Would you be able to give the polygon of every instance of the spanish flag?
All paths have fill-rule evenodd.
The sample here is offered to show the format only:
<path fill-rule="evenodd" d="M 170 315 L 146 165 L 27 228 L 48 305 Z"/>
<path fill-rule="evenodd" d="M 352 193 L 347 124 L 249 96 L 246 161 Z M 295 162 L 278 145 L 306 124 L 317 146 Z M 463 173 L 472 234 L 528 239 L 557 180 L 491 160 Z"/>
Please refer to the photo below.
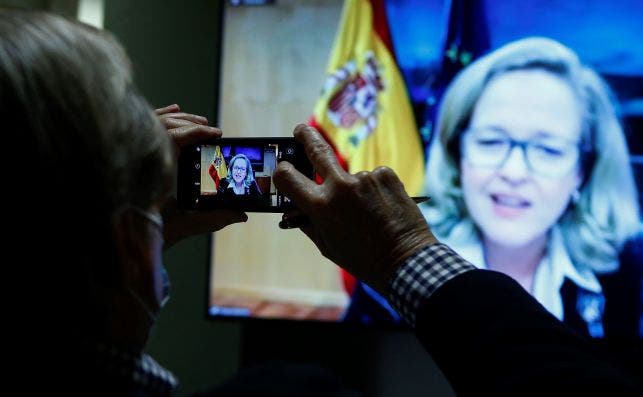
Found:
<path fill-rule="evenodd" d="M 349 172 L 370 171 L 380 166 L 387 166 L 394 170 L 404 184 L 408 195 L 420 195 L 424 182 L 424 161 L 422 145 L 405 85 L 395 59 L 386 15 L 385 0 L 346 0 L 327 69 L 327 74 L 321 96 L 316 104 L 309 124 L 322 133 L 334 149 L 340 164 Z M 342 270 L 343 285 L 350 295 L 355 288 L 356 279 Z"/>
<path fill-rule="evenodd" d="M 220 184 L 220 180 L 227 176 L 227 167 L 219 146 L 217 145 L 215 148 L 215 152 L 213 158 L 209 167 L 208 172 L 210 176 L 213 180 L 215 184 L 215 188 L 218 189 Z M 215 192 L 216 195 L 216 189 Z"/>
<path fill-rule="evenodd" d="M 310 124 L 321 132 L 333 147 L 341 163 L 348 172 L 370 171 L 380 166 L 387 166 L 393 169 L 401 179 L 409 195 L 420 195 L 424 181 L 424 163 L 422 146 L 406 88 L 395 59 L 387 21 L 384 0 L 346 0 L 327 70 L 327 74 L 321 96 L 316 104 Z"/>

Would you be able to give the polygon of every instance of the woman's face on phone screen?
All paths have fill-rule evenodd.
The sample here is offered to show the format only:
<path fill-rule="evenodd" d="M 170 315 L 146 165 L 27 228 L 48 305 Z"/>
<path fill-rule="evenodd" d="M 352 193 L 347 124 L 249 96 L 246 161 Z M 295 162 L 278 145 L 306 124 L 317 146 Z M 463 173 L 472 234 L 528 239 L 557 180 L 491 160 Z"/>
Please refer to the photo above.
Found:
<path fill-rule="evenodd" d="M 246 162 L 243 158 L 239 158 L 234 161 L 232 168 L 232 173 L 233 179 L 235 183 L 239 184 L 245 180 L 247 173 L 247 166 Z"/>

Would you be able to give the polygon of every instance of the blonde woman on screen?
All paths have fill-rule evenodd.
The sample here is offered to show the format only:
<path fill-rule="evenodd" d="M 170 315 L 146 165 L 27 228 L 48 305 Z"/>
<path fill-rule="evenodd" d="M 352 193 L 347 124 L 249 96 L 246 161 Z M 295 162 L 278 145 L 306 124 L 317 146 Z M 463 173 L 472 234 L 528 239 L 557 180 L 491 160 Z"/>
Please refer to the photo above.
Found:
<path fill-rule="evenodd" d="M 460 73 L 446 91 L 438 116 L 435 140 L 430 149 L 427 167 L 427 187 L 432 199 L 423 211 L 435 234 L 475 265 L 508 274 L 539 300 L 552 314 L 589 335 L 601 338 L 610 328 L 606 317 L 629 317 L 634 325 L 641 312 L 640 293 L 632 291 L 628 308 L 610 306 L 610 295 L 599 279 L 600 275 L 616 273 L 622 265 L 619 257 L 627 243 L 640 231 L 638 200 L 625 137 L 617 116 L 609 88 L 595 72 L 581 63 L 575 53 L 558 42 L 544 38 L 528 38 L 510 43 L 481 58 Z M 635 263 L 633 274 L 640 276 L 640 265 Z"/>

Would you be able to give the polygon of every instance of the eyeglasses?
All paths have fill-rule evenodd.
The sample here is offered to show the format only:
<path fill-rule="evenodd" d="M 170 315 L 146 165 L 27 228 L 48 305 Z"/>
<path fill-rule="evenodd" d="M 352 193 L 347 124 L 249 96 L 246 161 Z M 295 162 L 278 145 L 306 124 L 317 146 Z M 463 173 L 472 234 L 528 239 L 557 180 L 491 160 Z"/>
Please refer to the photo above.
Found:
<path fill-rule="evenodd" d="M 578 163 L 580 152 L 578 143 L 561 138 L 553 137 L 539 137 L 528 140 L 517 140 L 510 137 L 503 131 L 487 128 L 481 129 L 468 129 L 463 134 L 461 142 L 461 152 L 464 157 L 471 165 L 475 166 L 499 169 L 506 163 L 515 147 L 519 147 L 522 151 L 528 169 L 535 174 L 548 177 L 561 177 L 568 174 Z"/>
<path fill-rule="evenodd" d="M 245 167 L 233 166 L 233 171 L 241 172 L 245 172 L 246 170 L 246 168 Z"/>

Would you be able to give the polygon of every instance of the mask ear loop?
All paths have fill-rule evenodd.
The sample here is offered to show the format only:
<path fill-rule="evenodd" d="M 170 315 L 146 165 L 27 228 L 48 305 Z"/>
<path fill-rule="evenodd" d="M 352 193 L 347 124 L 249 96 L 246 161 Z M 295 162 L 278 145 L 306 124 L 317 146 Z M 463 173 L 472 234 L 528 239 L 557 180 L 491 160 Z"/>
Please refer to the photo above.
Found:
<path fill-rule="evenodd" d="M 144 210 L 131 204 L 129 204 L 120 208 L 116 213 L 120 214 L 127 210 L 129 210 L 143 217 L 154 225 L 158 229 L 161 234 L 161 239 L 163 236 L 163 232 L 164 228 L 163 221 L 161 216 Z M 140 296 L 128 286 L 126 290 L 129 295 L 139 304 L 152 324 L 156 323 L 158 316 Z M 161 274 L 163 286 L 163 296 L 159 305 L 161 309 L 169 300 L 169 277 L 166 270 L 162 264 L 161 266 Z"/>
<path fill-rule="evenodd" d="M 160 307 L 163 308 L 167 303 L 170 299 L 170 279 L 166 269 L 165 270 L 165 266 L 161 265 L 161 273 L 163 289 L 162 294 L 162 299 L 160 303 Z"/>
<path fill-rule="evenodd" d="M 138 207 L 131 205 L 129 205 L 120 210 L 122 211 L 126 210 L 130 210 L 141 216 L 145 218 L 149 221 L 161 232 L 161 236 L 163 236 L 164 225 L 162 217 L 159 214 L 151 213 Z"/>
<path fill-rule="evenodd" d="M 156 323 L 158 315 L 154 313 L 151 309 L 143 300 L 140 296 L 129 287 L 128 286 L 127 291 L 132 298 L 136 301 L 143 310 L 152 324 Z"/>
<path fill-rule="evenodd" d="M 161 238 L 163 237 L 164 225 L 162 217 L 159 215 L 146 211 L 134 206 L 131 206 L 131 209 L 135 212 L 149 220 L 153 224 L 155 225 L 161 234 Z M 166 305 L 170 298 L 170 281 L 169 276 L 165 267 L 161 263 L 162 291 L 162 298 L 160 304 L 161 309 Z"/>

